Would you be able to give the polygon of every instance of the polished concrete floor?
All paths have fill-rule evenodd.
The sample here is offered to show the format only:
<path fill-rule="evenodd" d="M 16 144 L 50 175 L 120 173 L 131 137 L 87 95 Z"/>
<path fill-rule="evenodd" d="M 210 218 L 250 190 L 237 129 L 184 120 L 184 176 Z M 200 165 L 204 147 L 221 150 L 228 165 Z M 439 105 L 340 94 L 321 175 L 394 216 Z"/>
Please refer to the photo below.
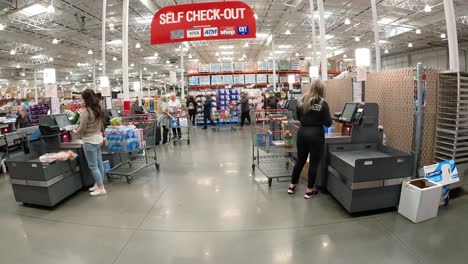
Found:
<path fill-rule="evenodd" d="M 198 263 L 333 263 L 405 264 L 416 263 L 438 264 L 443 263 L 468 263 L 468 196 L 462 196 L 451 201 L 449 207 L 441 208 L 438 218 L 419 224 L 413 224 L 393 211 L 356 217 L 349 216 L 331 196 L 324 195 L 305 201 L 302 196 L 303 184 L 299 193 L 293 196 L 286 194 L 287 183 L 274 183 L 270 189 L 261 175 L 252 176 L 250 130 L 217 132 L 197 130 L 193 131 L 191 145 L 166 145 L 158 148 L 161 165 L 159 174 L 152 167 L 135 175 L 133 183 L 128 185 L 124 180 L 107 184 L 108 196 L 92 198 L 85 191 L 78 193 L 52 210 L 24 206 L 15 202 L 7 176 L 0 176 L 0 263 L 11 264 L 23 263 L 54 264 L 97 263 L 101 264 Z"/>

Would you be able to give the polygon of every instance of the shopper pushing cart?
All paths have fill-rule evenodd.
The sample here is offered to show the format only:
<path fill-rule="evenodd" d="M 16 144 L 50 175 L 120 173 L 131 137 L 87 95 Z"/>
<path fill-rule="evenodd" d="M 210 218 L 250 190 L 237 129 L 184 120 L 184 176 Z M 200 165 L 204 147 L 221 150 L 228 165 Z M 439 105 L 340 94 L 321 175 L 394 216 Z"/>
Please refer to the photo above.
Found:
<path fill-rule="evenodd" d="M 170 96 L 170 99 L 168 103 L 168 107 L 169 113 L 173 116 L 180 114 L 182 110 L 180 101 L 176 98 L 176 94 L 174 93 L 173 92 Z M 173 138 L 181 139 L 182 135 L 180 126 L 175 127 L 173 126 L 172 125 Z"/>

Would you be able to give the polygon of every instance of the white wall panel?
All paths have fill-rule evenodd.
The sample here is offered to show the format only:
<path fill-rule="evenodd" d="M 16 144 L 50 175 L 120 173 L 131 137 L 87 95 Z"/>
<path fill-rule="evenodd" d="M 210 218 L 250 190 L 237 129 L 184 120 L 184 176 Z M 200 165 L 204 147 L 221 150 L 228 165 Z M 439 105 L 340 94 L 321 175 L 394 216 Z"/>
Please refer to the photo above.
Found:
<path fill-rule="evenodd" d="M 422 62 L 425 66 L 439 69 L 444 70 L 448 69 L 448 50 L 445 48 L 434 48 L 420 51 L 392 56 L 387 56 L 382 59 L 382 70 L 405 68 L 406 67 L 414 67 L 418 62 Z M 466 71 L 466 55 L 464 51 L 460 51 L 460 70 Z"/>

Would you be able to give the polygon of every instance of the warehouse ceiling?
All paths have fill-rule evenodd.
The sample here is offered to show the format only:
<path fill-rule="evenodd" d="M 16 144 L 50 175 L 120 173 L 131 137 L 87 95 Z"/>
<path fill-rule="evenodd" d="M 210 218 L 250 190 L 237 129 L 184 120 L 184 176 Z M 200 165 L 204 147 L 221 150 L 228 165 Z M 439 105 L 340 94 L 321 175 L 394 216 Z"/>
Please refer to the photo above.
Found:
<path fill-rule="evenodd" d="M 65 85 L 83 85 L 91 82 L 94 69 L 97 77 L 101 75 L 101 45 L 102 1 L 80 0 L 0 0 L 0 24 L 6 27 L 0 27 L 0 84 L 14 80 L 28 84 L 34 77 L 34 72 L 47 67 L 55 67 L 58 72 L 58 81 Z M 257 62 L 273 55 L 268 39 L 272 34 L 275 45 L 275 54 L 277 58 L 288 58 L 299 57 L 309 59 L 312 55 L 312 40 L 311 13 L 308 0 L 250 0 L 244 1 L 253 8 L 257 16 L 257 39 L 247 40 L 212 41 L 190 42 L 185 59 L 207 63 L 219 61 L 236 61 L 244 59 Z M 441 37 L 445 32 L 445 18 L 442 0 L 377 0 L 378 18 L 379 22 L 382 54 L 386 56 L 434 47 L 447 46 L 447 40 Z M 179 58 L 178 45 L 165 45 L 153 46 L 149 45 L 150 33 L 150 25 L 154 11 L 168 5 L 204 2 L 210 1 L 180 0 L 130 0 L 129 41 L 130 74 L 132 78 L 136 78 L 142 70 L 146 79 L 156 84 L 167 79 L 170 70 L 178 70 Z M 360 47 L 373 47 L 373 30 L 370 0 L 324 0 L 327 48 L 328 58 L 352 60 L 354 49 Z M 122 0 L 107 0 L 107 37 L 106 54 L 107 74 L 113 79 L 115 87 L 121 83 L 121 46 Z M 460 45 L 468 47 L 468 0 L 454 0 Z M 318 15 L 316 0 L 314 17 L 318 35 Z M 413 47 L 409 48 L 408 43 L 412 43 Z M 54 8 L 50 11 L 51 2 Z M 420 34 L 416 34 L 416 30 L 420 30 Z"/>

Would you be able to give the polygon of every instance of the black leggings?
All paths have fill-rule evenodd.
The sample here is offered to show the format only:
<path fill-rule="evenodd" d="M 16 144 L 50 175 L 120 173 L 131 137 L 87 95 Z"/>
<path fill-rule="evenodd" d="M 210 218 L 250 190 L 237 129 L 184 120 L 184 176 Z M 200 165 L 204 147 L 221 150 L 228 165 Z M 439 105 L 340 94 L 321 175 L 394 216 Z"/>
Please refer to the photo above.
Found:
<path fill-rule="evenodd" d="M 241 116 L 241 121 L 240 125 L 242 128 L 245 124 L 245 120 L 247 119 L 250 124 L 251 122 L 250 113 L 249 109 L 248 111 L 242 111 Z"/>
<path fill-rule="evenodd" d="M 301 126 L 298 131 L 297 140 L 297 160 L 293 169 L 292 179 L 291 184 L 298 184 L 301 172 L 306 162 L 309 156 L 308 186 L 308 188 L 314 188 L 316 178 L 318 170 L 318 166 L 320 161 L 323 154 L 324 140 L 324 132 L 322 127 L 303 127 Z"/>

